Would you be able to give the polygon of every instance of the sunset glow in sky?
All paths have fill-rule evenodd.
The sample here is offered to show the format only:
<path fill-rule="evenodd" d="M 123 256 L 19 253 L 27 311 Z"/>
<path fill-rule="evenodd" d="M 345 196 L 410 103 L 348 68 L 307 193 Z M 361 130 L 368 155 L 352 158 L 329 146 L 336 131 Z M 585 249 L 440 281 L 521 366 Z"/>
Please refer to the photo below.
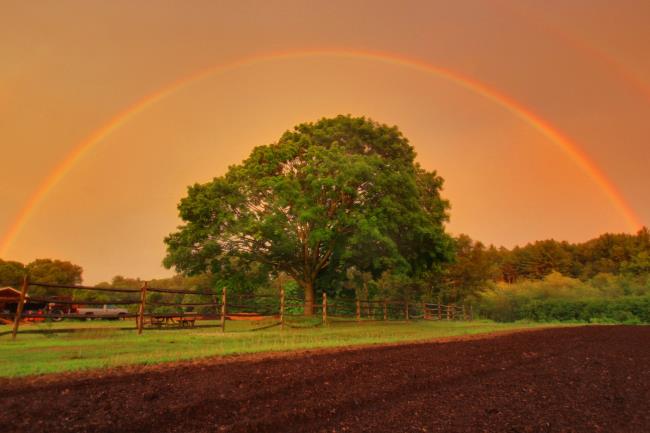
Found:
<path fill-rule="evenodd" d="M 85 282 L 95 283 L 118 274 L 148 279 L 171 274 L 162 268 L 163 238 L 179 224 L 175 207 L 189 184 L 207 181 L 244 159 L 255 145 L 271 143 L 296 124 L 338 114 L 364 115 L 400 128 L 417 150 L 419 163 L 446 179 L 444 194 L 452 203 L 450 233 L 466 233 L 485 242 L 508 246 L 546 238 L 581 242 L 605 232 L 631 232 L 650 223 L 650 26 L 650 2 L 642 1 L 577 0 L 546 2 L 500 0 L 395 2 L 215 1 L 100 2 L 79 0 L 42 2 L 2 1 L 0 24 L 0 138 L 2 166 L 0 173 L 0 259 L 28 262 L 42 256 L 70 260 L 84 267 Z"/>

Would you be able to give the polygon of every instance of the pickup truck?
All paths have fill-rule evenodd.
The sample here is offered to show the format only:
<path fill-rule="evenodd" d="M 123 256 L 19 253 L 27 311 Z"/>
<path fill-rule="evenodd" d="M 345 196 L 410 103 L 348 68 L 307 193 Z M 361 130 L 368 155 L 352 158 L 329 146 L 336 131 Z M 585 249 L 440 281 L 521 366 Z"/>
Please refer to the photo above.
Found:
<path fill-rule="evenodd" d="M 106 305 L 94 306 L 79 307 L 77 311 L 79 315 L 85 316 L 86 319 L 99 318 L 120 319 L 124 319 L 128 313 L 126 309 L 117 307 L 113 305 Z"/>

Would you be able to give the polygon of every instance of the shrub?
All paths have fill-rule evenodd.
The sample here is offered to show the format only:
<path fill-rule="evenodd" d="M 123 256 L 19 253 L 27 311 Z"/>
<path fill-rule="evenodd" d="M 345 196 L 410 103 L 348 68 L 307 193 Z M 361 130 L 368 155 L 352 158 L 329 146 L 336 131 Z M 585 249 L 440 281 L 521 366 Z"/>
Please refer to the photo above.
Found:
<path fill-rule="evenodd" d="M 525 281 L 515 284 L 498 283 L 482 294 L 479 300 L 478 312 L 483 317 L 498 321 L 507 322 L 521 320 L 529 320 L 545 322 L 556 321 L 595 323 L 650 323 L 650 295 L 648 279 L 622 277 L 603 273 L 586 282 L 577 279 L 566 277 L 558 273 L 552 273 L 542 280 L 536 281 Z"/>

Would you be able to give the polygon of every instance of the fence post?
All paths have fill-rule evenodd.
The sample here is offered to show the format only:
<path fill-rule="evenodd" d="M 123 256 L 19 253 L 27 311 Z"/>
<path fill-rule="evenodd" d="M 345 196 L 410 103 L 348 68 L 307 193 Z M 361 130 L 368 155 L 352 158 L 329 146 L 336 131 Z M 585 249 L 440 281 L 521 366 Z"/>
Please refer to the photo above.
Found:
<path fill-rule="evenodd" d="M 464 303 L 462 306 L 462 310 L 463 320 L 465 321 L 467 320 L 466 307 Z"/>
<path fill-rule="evenodd" d="M 218 295 L 216 294 L 215 293 L 212 297 L 212 300 L 215 307 L 215 319 L 219 316 L 220 310 L 218 299 Z"/>
<path fill-rule="evenodd" d="M 144 321 L 144 313 L 146 301 L 146 296 L 148 284 L 149 283 L 145 282 L 144 283 L 141 288 L 140 304 L 139 306 L 137 323 L 138 335 L 142 334 Z"/>
<path fill-rule="evenodd" d="M 15 340 L 18 332 L 19 324 L 22 314 L 24 308 L 25 300 L 28 288 L 28 277 L 25 275 L 23 279 L 19 301 L 16 309 L 16 313 L 14 319 L 13 327 L 12 332 L 12 339 Z"/>
<path fill-rule="evenodd" d="M 469 320 L 472 321 L 473 321 L 474 316 L 473 313 L 473 305 L 470 304 L 470 315 Z"/>
<path fill-rule="evenodd" d="M 227 310 L 226 306 L 227 300 L 227 288 L 224 286 L 222 290 L 222 295 L 221 316 L 221 329 L 222 333 L 225 333 L 225 329 L 226 315 Z"/>
<path fill-rule="evenodd" d="M 383 302 L 383 320 L 386 321 L 387 321 L 387 302 L 385 299 Z"/>
<path fill-rule="evenodd" d="M 408 301 L 405 301 L 405 320 L 408 321 L 409 321 L 409 306 Z"/>
<path fill-rule="evenodd" d="M 357 297 L 356 302 L 356 321 L 359 322 L 360 322 L 360 301 Z"/>
<path fill-rule="evenodd" d="M 437 305 L 437 312 L 438 320 L 442 320 L 442 311 L 440 301 Z"/>
<path fill-rule="evenodd" d="M 421 302 L 422 312 L 422 316 L 424 320 L 428 319 L 427 311 L 425 302 Z"/>
<path fill-rule="evenodd" d="M 285 301 L 285 294 L 284 287 L 282 284 L 280 287 L 280 323 L 281 329 L 284 329 L 284 321 Z"/>
<path fill-rule="evenodd" d="M 322 304 L 322 319 L 323 325 L 327 325 L 327 295 L 325 291 L 323 291 Z"/>
<path fill-rule="evenodd" d="M 451 320 L 451 312 L 450 305 L 446 305 L 446 319 L 447 321 Z"/>

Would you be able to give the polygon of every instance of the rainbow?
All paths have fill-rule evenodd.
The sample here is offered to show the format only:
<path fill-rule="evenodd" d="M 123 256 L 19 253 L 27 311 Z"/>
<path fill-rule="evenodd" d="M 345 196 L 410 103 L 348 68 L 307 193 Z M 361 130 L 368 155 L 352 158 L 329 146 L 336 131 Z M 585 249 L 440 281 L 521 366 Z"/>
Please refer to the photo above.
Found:
<path fill-rule="evenodd" d="M 143 111 L 187 86 L 210 76 L 246 66 L 277 60 L 318 57 L 327 57 L 364 59 L 396 65 L 431 74 L 454 83 L 491 101 L 502 107 L 541 133 L 562 149 L 601 189 L 619 211 L 631 230 L 636 230 L 641 227 L 640 219 L 615 186 L 581 148 L 543 119 L 510 97 L 477 80 L 452 70 L 430 64 L 422 60 L 388 52 L 346 49 L 315 49 L 311 50 L 276 52 L 258 54 L 246 57 L 227 63 L 207 67 L 175 81 L 135 102 L 113 117 L 72 149 L 66 156 L 45 178 L 23 206 L 0 241 L 0 256 L 5 256 L 14 241 L 44 198 L 82 158 L 94 146 Z"/>
<path fill-rule="evenodd" d="M 632 90 L 643 96 L 646 102 L 650 102 L 650 86 L 640 79 L 640 77 L 632 70 L 611 56 L 605 51 L 579 37 L 576 33 L 545 19 L 539 14 L 537 14 L 522 2 L 506 2 L 493 0 L 492 5 L 497 5 L 506 11 L 516 15 L 539 27 L 548 35 L 560 41 L 565 45 L 573 47 L 573 49 L 593 61 L 600 63 L 610 73 L 614 75 L 627 86 Z"/>

